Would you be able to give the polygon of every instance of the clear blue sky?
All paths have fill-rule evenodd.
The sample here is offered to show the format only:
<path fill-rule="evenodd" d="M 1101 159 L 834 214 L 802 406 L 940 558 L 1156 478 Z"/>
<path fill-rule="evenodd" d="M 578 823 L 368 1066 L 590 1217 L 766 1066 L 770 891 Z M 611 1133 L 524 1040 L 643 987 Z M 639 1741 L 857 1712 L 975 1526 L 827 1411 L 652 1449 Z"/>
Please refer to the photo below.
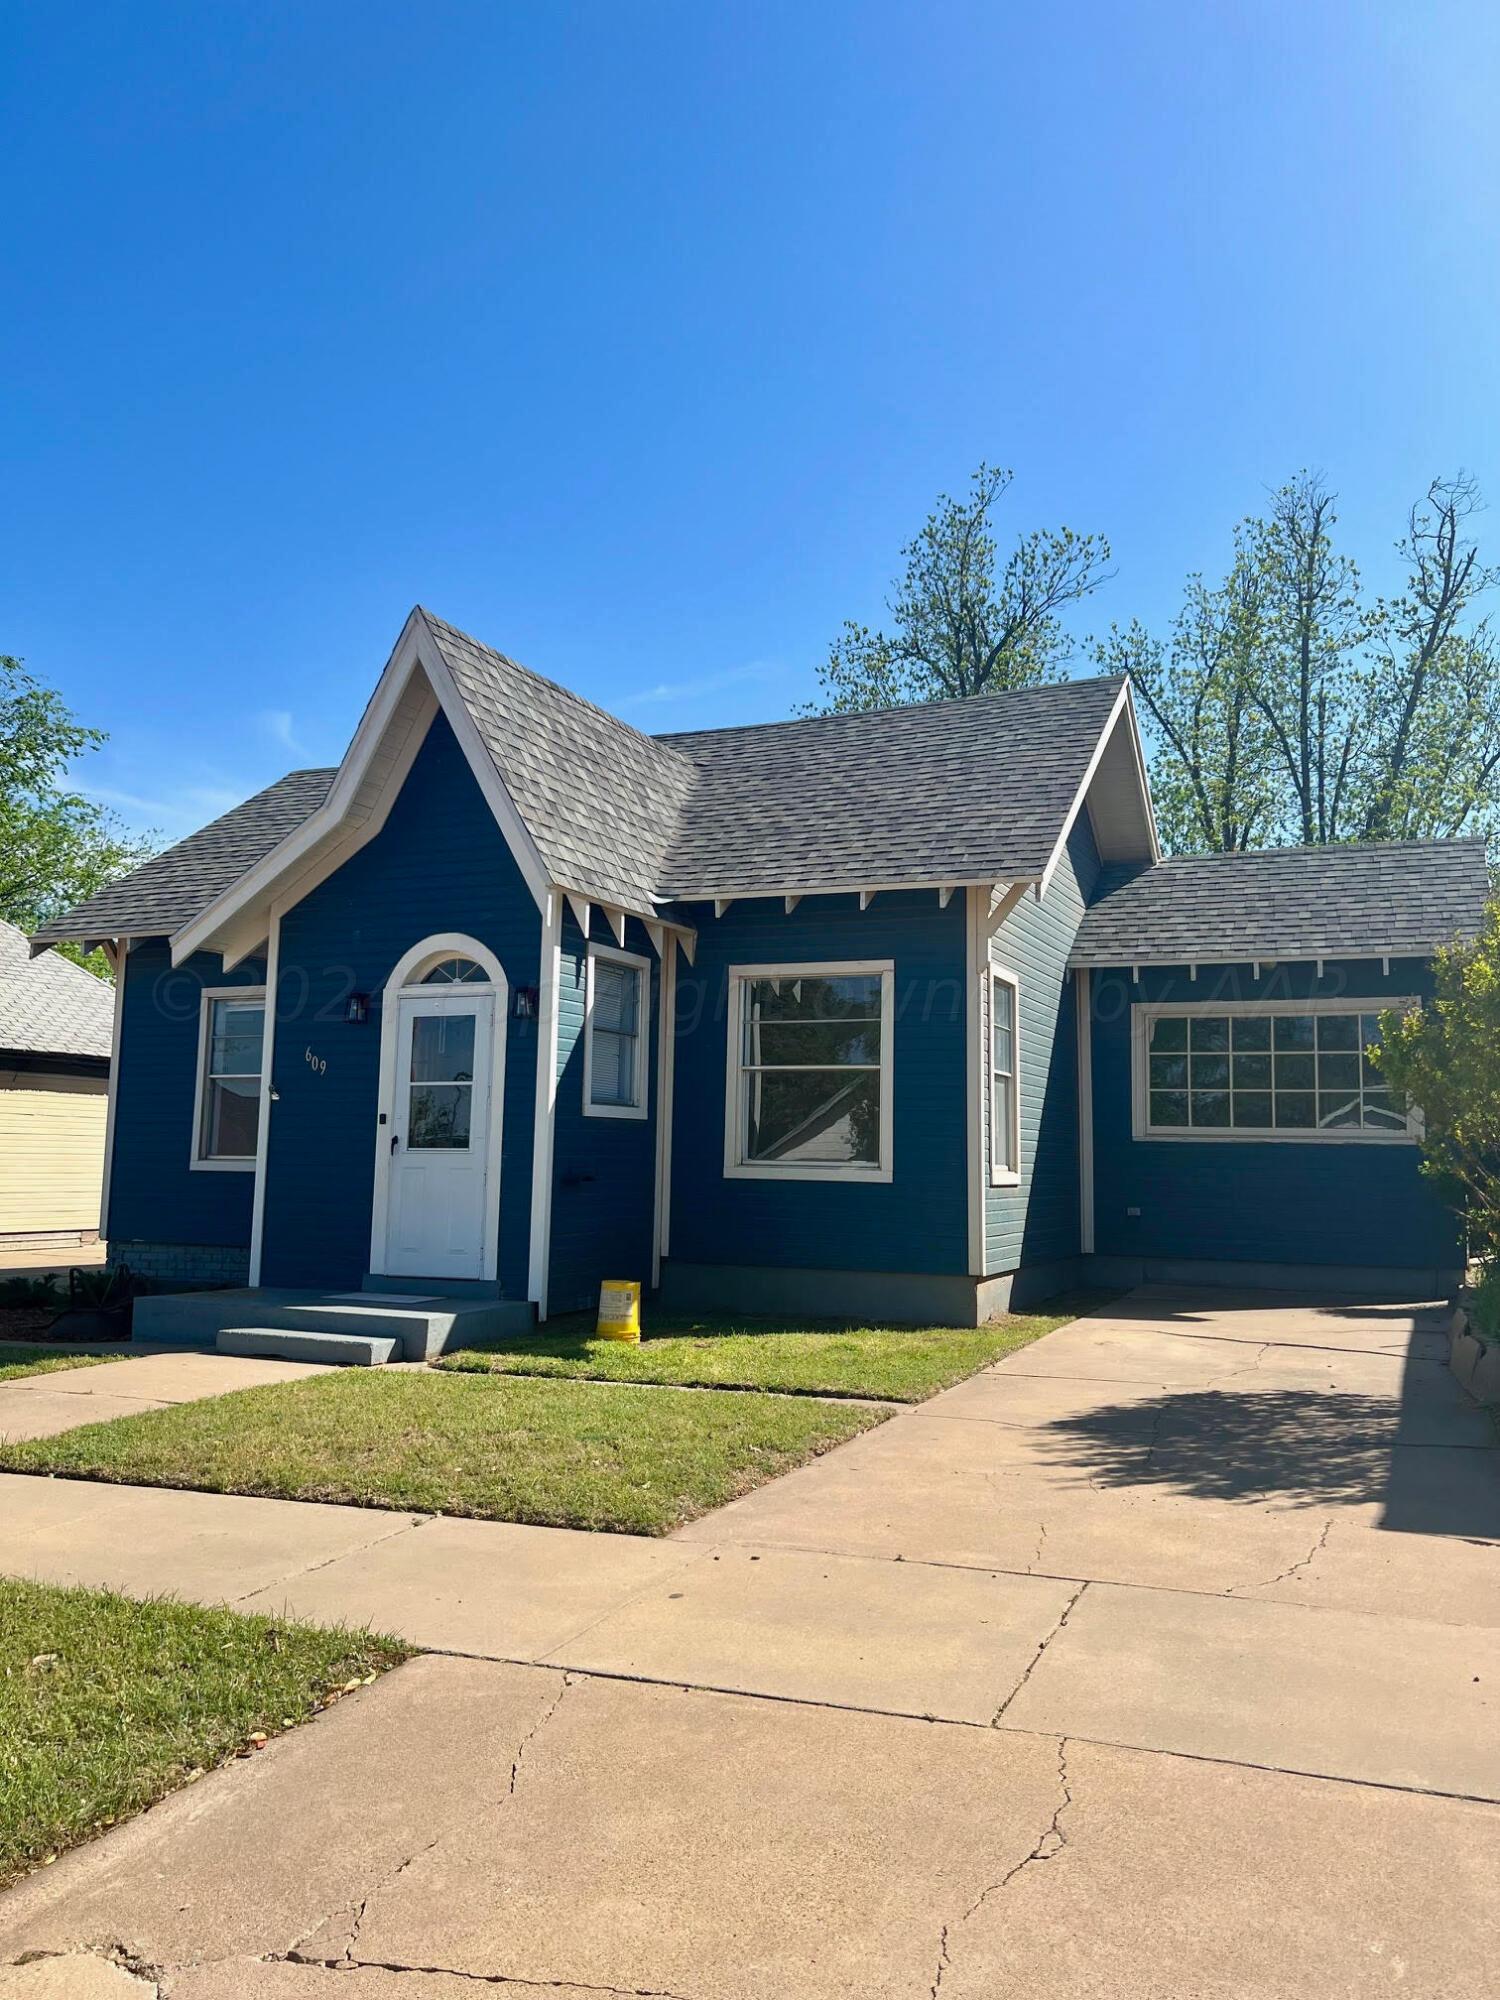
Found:
<path fill-rule="evenodd" d="M 1222 563 L 1232 522 L 1299 465 L 1318 467 L 1341 492 L 1348 543 L 1382 581 L 1407 502 L 1435 472 L 1468 466 L 1500 504 L 1500 11 L 1490 1 L 1110 0 L 1064 8 L 948 0 L 605 0 L 605 4 L 151 4 L 10 0 L 0 17 L 4 310 L 0 325 L 0 638 L 113 738 L 81 775 L 136 823 L 177 836 L 293 765 L 335 760 L 414 600 L 651 729 L 761 719 L 789 712 L 844 615 L 876 621 L 900 544 L 982 456 L 1017 469 L 1006 525 L 1068 524 L 1112 537 L 1118 574 L 1076 626 L 1169 615 L 1185 572 Z"/>

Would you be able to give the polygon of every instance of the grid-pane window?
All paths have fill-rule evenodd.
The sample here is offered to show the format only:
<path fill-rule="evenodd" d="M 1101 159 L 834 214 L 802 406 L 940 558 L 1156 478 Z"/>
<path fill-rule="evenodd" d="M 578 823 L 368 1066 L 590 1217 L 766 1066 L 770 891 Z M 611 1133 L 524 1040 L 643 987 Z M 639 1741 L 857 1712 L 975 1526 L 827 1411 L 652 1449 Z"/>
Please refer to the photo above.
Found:
<path fill-rule="evenodd" d="M 472 1012 L 417 1014 L 412 1020 L 407 1145 L 409 1150 L 444 1151 L 468 1150 L 471 1138 L 476 1028 L 476 1017 Z"/>
<path fill-rule="evenodd" d="M 739 1000 L 739 1160 L 741 1165 L 770 1168 L 877 1168 L 881 1167 L 885 975 L 878 971 L 741 978 Z"/>
<path fill-rule="evenodd" d="M 1017 1088 L 1017 987 L 1011 978 L 998 972 L 991 972 L 991 994 L 989 1067 L 990 1071 L 990 1153 L 992 1177 L 1016 1175 L 1019 1171 L 1019 1144 Z"/>
<path fill-rule="evenodd" d="M 1391 1090 L 1367 1051 L 1380 1040 L 1378 1017 L 1374 1012 L 1303 1010 L 1291 1005 L 1284 1011 L 1152 1013 L 1147 1029 L 1146 1123 L 1150 1131 L 1294 1135 L 1349 1132 L 1404 1135 L 1410 1129 L 1405 1099 Z"/>
<path fill-rule="evenodd" d="M 212 998 L 207 1004 L 204 1027 L 203 1072 L 198 1158 L 207 1162 L 254 1161 L 257 1144 L 264 1017 L 264 1004 L 261 998 Z"/>
<path fill-rule="evenodd" d="M 617 960 L 596 952 L 590 959 L 590 993 L 588 1014 L 587 1109 L 598 1113 L 644 1115 L 646 1078 L 645 1047 L 648 968 L 638 961 Z"/>

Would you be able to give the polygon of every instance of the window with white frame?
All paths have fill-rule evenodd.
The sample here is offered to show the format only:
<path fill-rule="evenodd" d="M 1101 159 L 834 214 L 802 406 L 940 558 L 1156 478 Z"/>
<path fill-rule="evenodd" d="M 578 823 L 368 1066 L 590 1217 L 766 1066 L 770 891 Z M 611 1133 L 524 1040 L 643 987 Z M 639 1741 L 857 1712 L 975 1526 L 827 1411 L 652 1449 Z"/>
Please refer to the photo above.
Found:
<path fill-rule="evenodd" d="M 584 1110 L 588 1116 L 645 1118 L 647 1113 L 649 962 L 640 956 L 596 945 L 590 947 L 587 965 L 584 1078 Z"/>
<path fill-rule="evenodd" d="M 254 1167 L 259 1129 L 265 998 L 262 988 L 204 992 L 202 1005 L 193 1164 L 200 1167 L 241 1169 Z"/>
<path fill-rule="evenodd" d="M 893 965 L 885 962 L 730 968 L 725 1174 L 741 1178 L 890 1180 L 892 1167 L 892 1117 Z"/>
<path fill-rule="evenodd" d="M 1369 1051 L 1379 1040 L 1378 1012 L 1372 1002 L 1316 1001 L 1137 1006 L 1135 1013 L 1136 1132 L 1138 1136 L 1333 1141 L 1406 1140 L 1415 1133 L 1414 1114 L 1371 1059 Z M 1410 1000 L 1379 1003 L 1404 1011 Z"/>
<path fill-rule="evenodd" d="M 1015 976 L 996 966 L 990 968 L 989 1094 L 989 1132 L 991 1185 L 1014 1185 L 1020 1181 L 1018 1040 L 1019 1026 L 1019 987 Z"/>

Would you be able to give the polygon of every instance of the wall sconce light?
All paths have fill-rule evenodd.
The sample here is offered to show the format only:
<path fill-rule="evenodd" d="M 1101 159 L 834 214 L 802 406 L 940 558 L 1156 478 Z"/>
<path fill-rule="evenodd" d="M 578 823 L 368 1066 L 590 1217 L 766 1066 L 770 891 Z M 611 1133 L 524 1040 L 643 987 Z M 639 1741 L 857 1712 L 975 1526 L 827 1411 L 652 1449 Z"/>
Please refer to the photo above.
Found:
<path fill-rule="evenodd" d="M 511 1010 L 514 1018 L 531 1020 L 537 1017 L 539 1006 L 539 988 L 532 986 L 520 986 L 513 989 Z"/>
<path fill-rule="evenodd" d="M 369 997 L 366 993 L 352 992 L 348 996 L 346 1008 L 346 1019 L 349 1023 L 361 1024 L 367 1021 L 369 1012 Z"/>

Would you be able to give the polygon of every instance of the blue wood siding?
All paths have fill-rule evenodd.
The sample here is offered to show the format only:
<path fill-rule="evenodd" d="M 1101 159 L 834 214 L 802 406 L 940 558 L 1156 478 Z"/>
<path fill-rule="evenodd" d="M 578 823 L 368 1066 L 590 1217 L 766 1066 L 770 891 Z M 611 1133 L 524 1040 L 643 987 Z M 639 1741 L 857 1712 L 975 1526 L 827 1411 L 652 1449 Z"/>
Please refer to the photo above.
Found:
<path fill-rule="evenodd" d="M 1429 971 L 1421 961 L 1394 961 L 1387 977 L 1377 962 L 1329 961 L 1320 980 L 1312 964 L 1285 963 L 1254 979 L 1251 966 L 1200 966 L 1196 983 L 1186 973 L 1145 968 L 1134 990 L 1128 969 L 1093 973 L 1092 1030 L 1095 1137 L 1095 1249 L 1106 1256 L 1423 1268 L 1458 1262 L 1456 1224 L 1420 1171 L 1416 1146 L 1243 1141 L 1151 1141 L 1132 1138 L 1131 1002 L 1167 1000 L 1349 998 L 1363 1007 L 1430 991 Z"/>
<path fill-rule="evenodd" d="M 132 1240 L 187 1245 L 248 1246 L 250 1235 L 254 1177 L 252 1171 L 195 1171 L 191 1168 L 201 997 L 204 987 L 250 987 L 265 981 L 262 961 L 246 961 L 226 977 L 217 954 L 199 953 L 174 970 L 165 938 L 140 940 L 126 956 L 119 1045 L 114 1054 L 117 1092 L 107 1234 L 122 1246 Z"/>
<path fill-rule="evenodd" d="M 738 901 L 718 920 L 709 905 L 691 907 L 699 936 L 696 967 L 678 966 L 670 1254 L 688 1263 L 962 1274 L 968 1269 L 965 1089 L 965 914 L 962 894 L 940 911 L 935 891 L 881 894 L 862 913 L 854 896 L 807 897 L 790 915 L 772 898 Z M 895 964 L 893 1080 L 894 1179 L 884 1184 L 730 1179 L 723 1172 L 729 966 L 883 959 Z"/>
<path fill-rule="evenodd" d="M 1005 920 L 992 944 L 991 961 L 1017 976 L 1019 983 L 1019 1109 L 1021 1182 L 1017 1188 L 988 1186 L 989 1056 L 987 1028 L 981 1066 L 985 1139 L 985 1269 L 992 1275 L 1014 1270 L 1022 1264 L 1075 1256 L 1080 1242 L 1076 999 L 1066 963 L 1101 866 L 1087 813 L 1081 813 L 1041 903 L 1028 893 Z"/>
<path fill-rule="evenodd" d="M 436 717 L 381 832 L 282 917 L 273 1077 L 281 1100 L 272 1107 L 261 1277 L 266 1284 L 356 1286 L 369 1265 L 383 988 L 400 956 L 429 935 L 454 931 L 474 936 L 497 954 L 513 990 L 538 984 L 541 916 L 445 718 Z M 511 1018 L 506 1038 L 499 1272 L 502 1288 L 510 1297 L 526 1297 L 536 1050 L 536 1022 Z M 371 996 L 369 1020 L 353 1025 L 344 1018 L 349 993 Z"/>
<path fill-rule="evenodd" d="M 654 1230 L 657 1087 L 656 1060 L 661 968 L 643 928 L 634 919 L 627 921 L 625 949 L 648 960 L 649 1015 L 648 1115 L 644 1120 L 584 1116 L 583 1099 L 586 942 L 569 908 L 564 916 L 559 994 L 558 1090 L 555 1108 L 549 1314 L 595 1306 L 602 1278 L 637 1279 L 650 1286 Z M 599 937 L 605 919 L 596 909 L 591 924 L 596 942 L 613 943 L 613 937 Z"/>

